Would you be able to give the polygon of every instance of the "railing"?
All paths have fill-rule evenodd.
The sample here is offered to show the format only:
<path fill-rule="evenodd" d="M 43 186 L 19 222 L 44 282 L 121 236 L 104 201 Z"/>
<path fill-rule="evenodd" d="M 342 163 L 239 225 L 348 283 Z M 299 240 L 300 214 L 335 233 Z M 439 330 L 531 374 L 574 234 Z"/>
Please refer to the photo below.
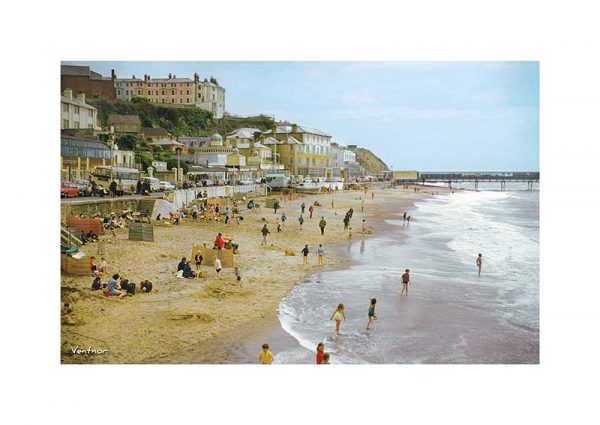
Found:
<path fill-rule="evenodd" d="M 254 196 L 267 196 L 267 184 L 253 184 L 251 185 L 221 186 L 209 186 L 205 187 L 175 190 L 173 193 L 173 202 L 176 208 L 180 208 L 188 205 L 201 194 L 205 192 L 209 198 L 224 197 L 226 198 L 232 196 L 237 193 L 242 193 Z"/>

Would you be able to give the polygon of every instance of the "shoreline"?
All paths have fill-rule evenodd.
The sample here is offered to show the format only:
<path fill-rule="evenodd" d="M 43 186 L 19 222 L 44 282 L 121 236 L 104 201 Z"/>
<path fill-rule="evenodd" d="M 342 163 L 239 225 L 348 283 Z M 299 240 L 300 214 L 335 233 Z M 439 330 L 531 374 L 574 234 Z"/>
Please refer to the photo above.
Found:
<path fill-rule="evenodd" d="M 410 208 L 414 201 L 432 196 L 426 192 L 412 192 L 412 185 L 409 190 L 397 189 L 376 190 L 374 200 L 365 197 L 365 212 L 360 214 L 360 198 L 365 192 L 349 192 L 305 196 L 283 203 L 283 210 L 289 218 L 282 234 L 275 233 L 274 216 L 272 209 L 262 208 L 259 213 L 246 213 L 243 225 L 217 223 L 199 224 L 186 219 L 182 225 L 169 228 L 155 226 L 155 243 L 123 240 L 125 230 L 119 231 L 117 244 L 106 244 L 106 257 L 113 270 L 137 282 L 147 278 L 154 282 L 156 291 L 122 299 L 105 299 L 89 290 L 92 278 L 61 275 L 61 290 L 75 295 L 74 325 L 61 325 L 61 363 L 238 363 L 248 356 L 249 344 L 272 335 L 286 343 L 295 340 L 280 328 L 277 311 L 280 302 L 295 286 L 304 282 L 314 273 L 349 267 L 353 261 L 343 251 L 346 240 L 341 219 L 350 205 L 356 209 L 351 225 L 354 229 L 354 242 L 360 237 L 358 230 L 362 217 L 374 229 L 384 223 L 378 212 L 392 201 L 398 208 Z M 176 263 L 184 255 L 188 257 L 192 242 L 210 242 L 218 230 L 233 235 L 240 244 L 240 254 L 235 256 L 236 265 L 241 267 L 244 282 L 241 288 L 234 284 L 232 269 L 226 269 L 222 280 L 214 279 L 214 270 L 208 266 L 208 277 L 204 279 L 178 279 L 173 276 Z M 303 200 L 308 205 L 316 200 L 324 205 L 316 208 L 315 217 L 311 220 L 306 216 L 305 229 L 299 232 L 297 220 Z M 91 357 L 70 355 L 70 347 L 79 346 L 110 350 L 108 355 Z M 283 256 L 283 249 L 288 247 L 298 253 L 304 242 L 312 247 L 309 266 L 302 266 L 300 256 Z M 269 245 L 261 248 L 259 231 L 264 216 L 271 231 Z M 326 265 L 322 268 L 316 266 L 315 247 L 321 240 L 326 250 Z M 328 222 L 325 236 L 320 236 L 316 222 L 322 214 Z M 333 197 L 336 205 L 335 211 L 328 205 Z M 407 207 L 397 206 L 397 201 L 407 202 Z M 440 187 L 439 193 L 448 191 Z M 257 200 L 264 204 L 264 197 Z"/>
<path fill-rule="evenodd" d="M 193 349 L 188 353 L 180 353 L 170 358 L 166 359 L 166 363 L 187 363 L 191 357 L 202 363 L 212 360 L 224 364 L 256 364 L 257 356 L 263 343 L 268 343 L 274 355 L 274 364 L 280 364 L 277 360 L 278 352 L 285 352 L 289 350 L 296 350 L 305 351 L 307 363 L 312 363 L 314 354 L 303 346 L 283 328 L 279 318 L 279 305 L 297 286 L 306 284 L 316 275 L 325 272 L 344 270 L 359 264 L 359 261 L 350 258 L 347 241 L 337 241 L 330 249 L 336 251 L 340 258 L 345 258 L 345 262 L 337 267 L 330 267 L 326 270 L 319 270 L 308 273 L 305 278 L 293 285 L 288 292 L 279 302 L 276 309 L 270 317 L 255 319 L 231 330 L 225 334 L 215 337 L 210 346 L 204 349 L 200 346 Z M 353 243 L 357 243 L 361 239 L 380 238 L 387 231 L 394 230 L 394 226 L 385 223 L 385 219 L 391 217 L 391 214 L 398 213 L 397 209 L 409 210 L 414 208 L 415 203 L 423 199 L 428 199 L 430 196 L 415 196 L 399 198 L 397 194 L 406 194 L 407 191 L 389 190 L 390 194 L 396 194 L 395 196 L 386 197 L 387 202 L 380 203 L 376 212 L 365 216 L 375 231 L 371 234 L 362 235 L 358 233 L 353 238 Z M 405 243 L 405 236 L 400 233 L 398 243 Z M 401 202 L 392 206 L 390 201 Z M 443 190 L 444 195 L 450 190 Z M 414 195 L 414 191 L 409 194 Z"/>

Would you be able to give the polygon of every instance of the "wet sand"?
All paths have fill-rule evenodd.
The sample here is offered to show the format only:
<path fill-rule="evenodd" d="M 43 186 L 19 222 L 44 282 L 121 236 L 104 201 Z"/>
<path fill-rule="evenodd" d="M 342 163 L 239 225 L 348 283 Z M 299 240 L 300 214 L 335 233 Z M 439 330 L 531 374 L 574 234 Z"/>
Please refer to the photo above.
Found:
<path fill-rule="evenodd" d="M 128 241 L 126 228 L 117 230 L 118 242 L 105 244 L 110 274 L 118 273 L 138 284 L 138 293 L 132 297 L 105 299 L 99 291 L 90 291 L 92 277 L 61 276 L 61 291 L 72 295 L 75 300 L 72 325 L 63 324 L 61 331 L 61 362 L 66 363 L 253 363 L 259 348 L 251 349 L 256 341 L 268 340 L 272 346 L 294 344 L 295 340 L 280 329 L 277 316 L 278 303 L 298 283 L 305 281 L 310 274 L 323 270 L 350 267 L 351 259 L 344 249 L 348 242 L 342 221 L 345 211 L 352 206 L 355 212 L 351 223 L 355 241 L 359 236 L 360 222 L 364 217 L 376 236 L 382 218 L 379 213 L 384 205 L 392 203 L 399 208 L 423 197 L 431 197 L 430 187 L 416 193 L 411 190 L 377 190 L 373 200 L 362 192 L 346 192 L 333 195 L 307 195 L 292 201 L 284 201 L 277 215 L 264 207 L 258 212 L 244 212 L 242 224 L 207 223 L 185 219 L 180 226 L 163 227 L 154 226 L 155 242 Z M 241 287 L 236 284 L 233 269 L 224 269 L 220 280 L 211 266 L 202 267 L 209 275 L 200 279 L 181 279 L 174 277 L 177 264 L 183 256 L 190 258 L 192 243 L 206 243 L 211 246 L 217 232 L 233 236 L 240 247 L 239 254 L 234 257 L 243 277 Z M 322 243 L 326 251 L 325 267 L 318 267 L 315 253 L 318 243 Z M 271 232 L 267 246 L 260 246 L 263 216 Z M 139 282 L 146 278 L 154 283 L 154 291 L 148 294 L 139 292 Z M 103 354 L 72 354 L 74 347 L 109 350 Z M 276 233 L 275 218 L 285 212 L 288 218 L 282 233 Z M 311 249 L 308 266 L 303 266 L 300 251 L 306 242 Z M 297 220 L 303 200 L 306 204 L 305 222 L 301 231 Z M 316 208 L 313 218 L 309 219 L 308 206 L 316 200 L 324 205 Z M 325 235 L 321 237 L 318 225 L 321 215 L 327 220 Z M 97 245 L 82 248 L 87 254 L 96 256 Z M 365 198 L 365 212 L 360 213 L 360 197 Z M 295 256 L 284 256 L 284 249 L 293 249 Z M 336 209 L 330 208 L 333 197 Z"/>

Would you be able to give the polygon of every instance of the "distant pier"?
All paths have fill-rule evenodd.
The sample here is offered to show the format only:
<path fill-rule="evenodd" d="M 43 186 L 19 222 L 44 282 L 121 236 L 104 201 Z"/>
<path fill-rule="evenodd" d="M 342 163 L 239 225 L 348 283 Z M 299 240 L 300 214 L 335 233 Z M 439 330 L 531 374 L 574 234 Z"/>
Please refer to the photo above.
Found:
<path fill-rule="evenodd" d="M 540 176 L 539 172 L 418 172 L 418 179 L 422 184 L 438 182 L 448 183 L 448 187 L 452 187 L 452 183 L 473 182 L 477 191 L 479 182 L 498 182 L 500 186 L 500 190 L 505 190 L 506 186 L 506 182 L 525 182 L 528 186 L 528 190 L 532 190 L 535 183 L 539 183 Z"/>

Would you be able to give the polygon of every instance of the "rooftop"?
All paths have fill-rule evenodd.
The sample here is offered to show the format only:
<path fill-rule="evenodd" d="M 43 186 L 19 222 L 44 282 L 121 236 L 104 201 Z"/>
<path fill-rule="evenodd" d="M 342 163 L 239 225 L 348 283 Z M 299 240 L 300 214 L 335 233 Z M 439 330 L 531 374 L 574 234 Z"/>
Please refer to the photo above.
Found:
<path fill-rule="evenodd" d="M 96 108 L 91 105 L 81 101 L 76 98 L 71 98 L 61 95 L 61 102 L 63 103 L 67 103 L 89 109 L 96 110 Z"/>
<path fill-rule="evenodd" d="M 161 127 L 156 128 L 150 127 L 142 127 L 139 132 L 147 136 L 167 136 L 168 134 L 167 130 Z"/>
<path fill-rule="evenodd" d="M 107 121 L 108 126 L 116 124 L 122 124 L 141 125 L 141 121 L 137 115 L 126 115 L 110 114 L 108 117 L 108 123 Z"/>

